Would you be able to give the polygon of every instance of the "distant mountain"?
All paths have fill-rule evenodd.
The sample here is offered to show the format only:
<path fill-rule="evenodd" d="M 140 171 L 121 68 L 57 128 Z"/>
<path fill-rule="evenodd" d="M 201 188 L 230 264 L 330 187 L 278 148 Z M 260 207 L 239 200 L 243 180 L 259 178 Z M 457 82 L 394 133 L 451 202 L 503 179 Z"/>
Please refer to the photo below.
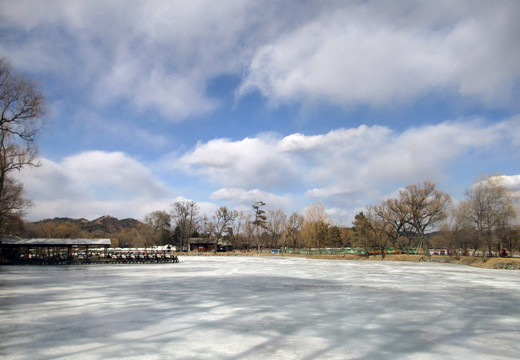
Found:
<path fill-rule="evenodd" d="M 77 225 L 80 229 L 90 233 L 99 232 L 110 234 L 114 234 L 126 229 L 130 229 L 142 224 L 140 221 L 130 218 L 120 220 L 114 217 L 106 215 L 91 221 L 83 218 L 79 219 L 65 218 L 60 218 L 46 219 L 32 223 L 36 225 L 52 224 L 57 225 L 65 223 L 71 223 Z"/>
<path fill-rule="evenodd" d="M 137 220 L 130 218 L 120 220 L 116 218 L 107 215 L 91 221 L 84 224 L 82 228 L 90 232 L 99 231 L 103 231 L 109 233 L 113 233 L 118 232 L 122 230 L 132 228 L 136 226 L 141 223 Z"/>

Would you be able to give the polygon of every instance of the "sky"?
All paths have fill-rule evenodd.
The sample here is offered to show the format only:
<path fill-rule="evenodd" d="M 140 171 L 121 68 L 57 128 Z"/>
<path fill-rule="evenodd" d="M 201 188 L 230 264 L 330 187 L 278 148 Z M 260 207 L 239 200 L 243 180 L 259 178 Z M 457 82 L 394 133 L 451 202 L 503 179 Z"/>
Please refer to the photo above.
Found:
<path fill-rule="evenodd" d="M 354 215 L 368 205 L 377 204 L 408 185 L 430 180 L 458 201 L 479 175 L 501 174 L 512 189 L 520 189 L 520 2 L 512 1 L 246 1 L 132 1 L 57 1 L 0 0 L 0 54 L 18 71 L 39 83 L 49 106 L 45 127 L 37 142 L 43 167 L 22 170 L 18 177 L 24 184 L 25 194 L 34 204 L 26 218 L 31 221 L 54 217 L 93 218 L 108 215 L 141 219 L 153 210 L 168 210 L 174 201 L 194 200 L 209 217 L 221 206 L 247 211 L 255 201 L 265 201 L 266 208 L 302 212 L 310 203 L 321 202 L 335 222 L 350 225 Z"/>

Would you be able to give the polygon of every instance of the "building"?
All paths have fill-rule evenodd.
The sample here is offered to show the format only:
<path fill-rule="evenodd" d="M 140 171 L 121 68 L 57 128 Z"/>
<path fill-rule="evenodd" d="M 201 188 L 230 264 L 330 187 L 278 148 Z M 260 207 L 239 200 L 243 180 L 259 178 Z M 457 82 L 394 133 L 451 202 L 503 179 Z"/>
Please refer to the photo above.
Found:
<path fill-rule="evenodd" d="M 89 253 L 93 249 L 100 249 L 105 252 L 111 245 L 110 239 L 65 239 L 43 238 L 2 238 L 0 241 L 0 263 L 5 264 L 9 264 L 29 262 L 34 259 L 67 261 L 72 261 L 75 254 L 79 253 L 84 254 L 85 259 L 88 259 Z"/>
<path fill-rule="evenodd" d="M 216 246 L 218 252 L 225 252 L 233 250 L 232 244 L 228 241 L 220 239 L 217 243 L 216 239 L 206 238 L 189 238 L 189 251 L 202 252 L 211 251 L 215 251 Z"/>

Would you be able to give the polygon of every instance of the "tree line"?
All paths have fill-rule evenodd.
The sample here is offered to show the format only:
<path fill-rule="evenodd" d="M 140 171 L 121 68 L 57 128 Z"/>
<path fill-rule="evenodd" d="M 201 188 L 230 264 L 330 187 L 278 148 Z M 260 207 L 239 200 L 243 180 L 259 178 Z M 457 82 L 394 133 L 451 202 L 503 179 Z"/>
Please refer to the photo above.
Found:
<path fill-rule="evenodd" d="M 248 211 L 238 211 L 222 206 L 210 217 L 201 213 L 199 205 L 193 201 L 187 200 L 174 202 L 168 210 L 153 211 L 144 218 L 144 227 L 126 232 L 119 237 L 119 245 L 133 247 L 146 242 L 157 245 L 173 244 L 179 249 L 187 249 L 189 239 L 193 237 L 211 238 L 215 241 L 224 240 L 230 242 L 235 249 L 262 251 L 266 249 L 306 248 L 322 249 L 329 248 L 359 247 L 366 250 L 378 248 L 383 258 L 388 247 L 421 249 L 425 254 L 430 255 L 430 248 L 451 249 L 451 254 L 477 252 L 485 256 L 498 255 L 503 248 L 509 255 L 520 250 L 520 226 L 516 223 L 517 215 L 513 201 L 513 193 L 505 187 L 500 176 L 491 176 L 478 179 L 465 193 L 465 199 L 454 205 L 450 195 L 437 189 L 435 183 L 428 181 L 410 185 L 399 191 L 398 197 L 385 200 L 376 205 L 370 205 L 356 215 L 351 227 L 333 223 L 322 203 L 315 203 L 306 208 L 301 214 L 296 212 L 288 214 L 279 209 L 270 209 L 263 200 L 253 203 Z"/>
<path fill-rule="evenodd" d="M 433 182 L 425 181 L 421 184 L 413 184 L 400 191 L 398 198 L 387 199 L 379 204 L 368 206 L 365 212 L 357 214 L 354 223 L 354 231 L 364 248 L 375 247 L 382 249 L 389 246 L 400 248 L 405 247 L 413 247 L 422 249 L 425 255 L 430 255 L 429 246 L 451 249 L 453 254 L 460 251 L 464 254 L 477 251 L 486 256 L 515 252 L 520 250 L 520 228 L 517 222 L 517 212 L 514 206 L 514 194 L 504 185 L 502 176 L 479 177 L 471 187 L 466 190 L 464 199 L 454 206 L 450 195 L 438 190 Z M 381 251 L 383 258 L 385 252 Z"/>
<path fill-rule="evenodd" d="M 209 238 L 215 241 L 223 240 L 231 243 L 235 249 L 262 251 L 266 249 L 313 247 L 344 247 L 350 245 L 352 229 L 344 226 L 333 224 L 322 204 L 316 203 L 310 206 L 301 214 L 294 212 L 289 215 L 279 209 L 269 209 L 263 201 L 257 201 L 251 205 L 251 209 L 243 211 L 232 210 L 223 205 L 210 217 L 201 213 L 199 205 L 195 201 L 185 200 L 174 202 L 170 207 L 169 211 L 163 210 L 153 211 L 144 218 L 144 223 L 147 227 L 148 234 L 155 244 L 161 245 L 166 244 L 173 244 L 179 249 L 187 249 L 189 238 Z M 132 238 L 124 237 L 119 239 L 119 245 L 132 246 Z"/>
<path fill-rule="evenodd" d="M 26 223 L 25 234 L 30 237 L 111 237 L 114 241 L 114 246 L 127 247 L 145 247 L 170 244 L 180 249 L 187 249 L 189 239 L 194 237 L 228 241 L 238 250 L 263 251 L 267 249 L 285 249 L 312 248 L 316 249 L 353 247 L 362 248 L 368 254 L 370 249 L 379 249 L 381 256 L 385 256 L 384 249 L 391 247 L 397 248 L 420 249 L 428 255 L 430 248 L 451 249 L 451 254 L 478 252 L 483 255 L 498 255 L 502 248 L 509 254 L 520 250 L 520 227 L 515 223 L 516 216 L 512 193 L 502 184 L 499 175 L 479 179 L 465 194 L 465 199 L 454 206 L 450 196 L 436 189 L 435 184 L 429 181 L 410 185 L 400 191 L 397 198 L 390 198 L 376 205 L 370 205 L 356 215 L 352 225 L 334 224 L 321 203 L 315 203 L 305 209 L 302 214 L 295 212 L 288 214 L 279 209 L 271 209 L 262 201 L 254 202 L 249 210 L 239 211 L 221 207 L 210 217 L 200 212 L 200 207 L 196 202 L 188 200 L 173 202 L 168 210 L 157 210 L 146 215 L 143 221 L 113 232 L 97 230 L 90 232 L 69 221 Z"/>
<path fill-rule="evenodd" d="M 360 247 L 364 249 L 378 248 L 384 258 L 384 248 L 419 248 L 429 256 L 431 248 L 451 249 L 451 253 L 461 252 L 466 253 L 479 251 L 483 256 L 498 255 L 503 248 L 509 254 L 520 250 L 520 229 L 513 201 L 513 193 L 505 187 L 500 176 L 490 176 L 478 179 L 465 193 L 465 199 L 454 206 L 450 195 L 437 189 L 435 183 L 428 181 L 410 185 L 399 191 L 399 197 L 385 200 L 379 204 L 367 206 L 365 210 L 357 213 L 351 227 L 333 223 L 322 203 L 315 203 L 305 209 L 302 214 L 294 212 L 289 215 L 278 209 L 269 209 L 263 201 L 254 202 L 249 211 L 235 211 L 222 206 L 210 219 L 205 215 L 201 215 L 198 205 L 192 201 L 182 201 L 173 203 L 169 212 L 157 211 L 146 216 L 145 223 L 154 228 L 157 241 L 172 241 L 182 249 L 190 237 L 210 237 L 216 240 L 224 239 L 232 243 L 235 249 L 251 250 L 295 248 L 327 248 Z"/>

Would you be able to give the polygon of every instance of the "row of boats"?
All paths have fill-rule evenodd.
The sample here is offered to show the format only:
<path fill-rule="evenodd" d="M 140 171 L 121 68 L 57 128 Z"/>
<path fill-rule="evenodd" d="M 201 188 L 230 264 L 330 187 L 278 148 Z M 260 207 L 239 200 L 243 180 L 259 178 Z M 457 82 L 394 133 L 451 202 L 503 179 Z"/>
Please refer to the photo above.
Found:
<path fill-rule="evenodd" d="M 108 253 L 105 258 L 104 253 L 100 253 L 97 257 L 98 260 L 106 262 L 109 261 L 121 263 L 154 263 L 165 262 L 178 263 L 179 261 L 178 257 L 171 252 L 162 252 L 118 252 Z M 91 260 L 95 258 L 91 256 Z"/>
<path fill-rule="evenodd" d="M 22 255 L 14 263 L 18 264 L 37 265 L 56 265 L 79 264 L 107 264 L 114 263 L 118 264 L 131 263 L 179 263 L 179 258 L 170 251 L 137 251 L 133 252 L 117 251 L 106 252 L 102 251 L 90 251 L 87 253 L 75 253 L 70 256 L 64 253 L 58 254 L 29 254 L 29 256 Z"/>

